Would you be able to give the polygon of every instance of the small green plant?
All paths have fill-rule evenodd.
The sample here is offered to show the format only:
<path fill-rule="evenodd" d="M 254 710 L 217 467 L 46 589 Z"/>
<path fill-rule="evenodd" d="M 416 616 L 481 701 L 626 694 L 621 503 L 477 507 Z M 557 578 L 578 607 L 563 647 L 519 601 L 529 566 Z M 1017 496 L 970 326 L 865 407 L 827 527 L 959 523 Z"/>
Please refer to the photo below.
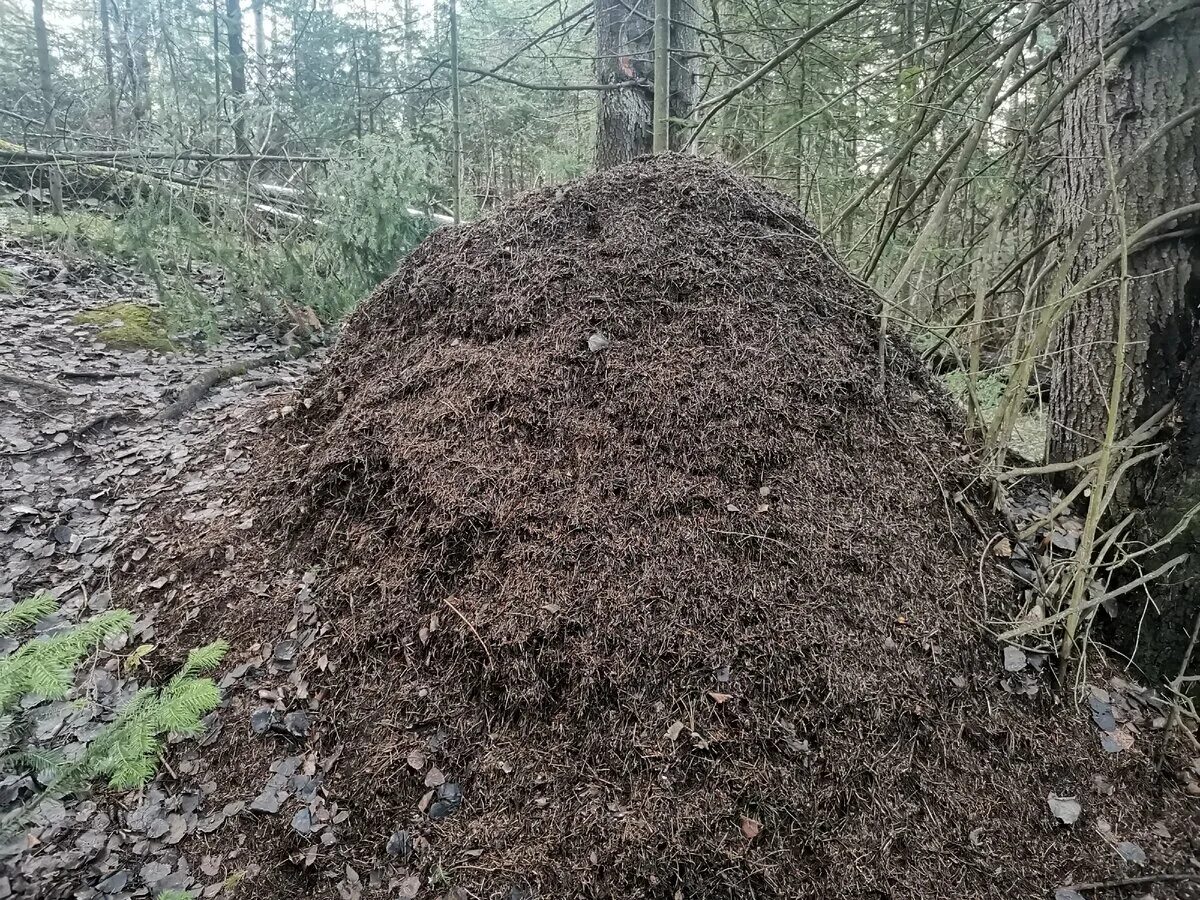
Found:
<path fill-rule="evenodd" d="M 128 629 L 134 619 L 127 610 L 112 610 L 56 634 L 27 640 L 0 663 L 0 770 L 31 770 L 47 788 L 2 820 L 5 830 L 21 826 L 44 798 L 72 793 L 101 777 L 117 790 L 141 786 L 154 775 L 163 739 L 167 734 L 196 735 L 203 729 L 202 718 L 219 704 L 220 692 L 213 680 L 201 675 L 217 666 L 229 648 L 222 640 L 191 651 L 181 669 L 163 687 L 142 687 L 75 760 L 67 760 L 53 748 L 31 746 L 26 739 L 29 731 L 17 710 L 26 696 L 54 699 L 65 697 L 75 683 L 75 665 L 107 638 Z M 52 595 L 44 592 L 20 602 L 0 614 L 0 635 L 11 635 L 53 613 L 59 607 Z"/>
<path fill-rule="evenodd" d="M 75 255 L 86 257 L 108 257 L 118 252 L 114 220 L 103 213 L 79 210 L 69 210 L 61 217 L 45 215 L 23 220 L 14 220 L 10 224 L 13 233 L 27 239 L 53 245 Z"/>

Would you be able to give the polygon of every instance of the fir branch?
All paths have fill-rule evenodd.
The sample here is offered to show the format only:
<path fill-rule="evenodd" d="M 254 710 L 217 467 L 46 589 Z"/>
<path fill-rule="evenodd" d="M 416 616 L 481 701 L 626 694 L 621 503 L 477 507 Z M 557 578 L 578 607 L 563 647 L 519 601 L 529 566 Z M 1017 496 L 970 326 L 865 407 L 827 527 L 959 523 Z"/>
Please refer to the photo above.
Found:
<path fill-rule="evenodd" d="M 41 619 L 55 611 L 58 607 L 57 600 L 47 591 L 43 591 L 15 604 L 11 609 L 0 612 L 0 636 L 9 635 L 26 627 L 32 626 Z"/>

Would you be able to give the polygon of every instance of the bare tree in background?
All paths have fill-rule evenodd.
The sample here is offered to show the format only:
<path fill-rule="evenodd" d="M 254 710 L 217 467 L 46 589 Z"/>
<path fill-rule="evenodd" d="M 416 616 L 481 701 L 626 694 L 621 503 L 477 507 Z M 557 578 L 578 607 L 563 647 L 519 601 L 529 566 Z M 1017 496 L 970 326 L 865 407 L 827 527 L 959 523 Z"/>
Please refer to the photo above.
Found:
<path fill-rule="evenodd" d="M 49 140 L 54 141 L 57 128 L 56 122 L 52 67 L 45 21 L 43 0 L 33 0 L 33 16 L 41 94 L 44 110 L 44 127 Z M 57 164 L 52 162 L 48 167 L 48 177 L 52 208 L 55 215 L 62 216 L 63 210 L 61 174 Z"/>
<path fill-rule="evenodd" d="M 246 90 L 245 67 L 245 57 L 240 0 L 226 0 L 226 24 L 230 78 L 231 127 L 234 135 L 236 153 L 241 154 L 248 154 L 252 151 L 246 138 L 244 112 Z"/>

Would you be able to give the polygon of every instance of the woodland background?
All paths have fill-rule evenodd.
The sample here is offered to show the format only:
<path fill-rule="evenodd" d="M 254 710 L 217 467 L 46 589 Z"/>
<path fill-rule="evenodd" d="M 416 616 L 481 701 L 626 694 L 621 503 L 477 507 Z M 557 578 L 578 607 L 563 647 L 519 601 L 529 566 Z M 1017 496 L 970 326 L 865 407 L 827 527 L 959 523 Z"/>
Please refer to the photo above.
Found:
<path fill-rule="evenodd" d="M 1117 616 L 1155 636 L 1141 662 L 1169 676 L 1195 631 L 1197 602 L 1189 588 L 1200 425 L 1195 356 L 1200 244 L 1200 0 L 849 0 L 598 0 L 577 4 L 480 0 L 361 2 L 317 0 L 0 0 L 0 177 L 10 202 L 0 222 L 77 252 L 121 255 L 153 279 L 173 330 L 209 342 L 230 326 L 270 329 L 336 322 L 433 226 L 484 214 L 515 194 L 665 147 L 714 156 L 796 198 L 825 237 L 878 293 L 881 324 L 906 330 L 962 403 L 985 480 L 998 498 L 1024 477 L 1058 478 L 1055 516 L 1073 503 L 1084 523 L 1070 563 L 1050 575 L 1059 610 L 1028 602 L 1060 627 L 1065 658 L 1113 584 L 1134 584 L 1139 600 Z"/>

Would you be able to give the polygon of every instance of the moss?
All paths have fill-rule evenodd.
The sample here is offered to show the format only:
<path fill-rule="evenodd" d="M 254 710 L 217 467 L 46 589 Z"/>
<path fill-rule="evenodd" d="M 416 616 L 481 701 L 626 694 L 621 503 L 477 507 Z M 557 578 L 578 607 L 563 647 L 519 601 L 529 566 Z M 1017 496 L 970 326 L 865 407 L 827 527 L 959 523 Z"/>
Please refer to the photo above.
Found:
<path fill-rule="evenodd" d="M 0 292 L 5 293 L 13 292 L 13 280 L 11 275 L 6 269 L 0 268 Z"/>
<path fill-rule="evenodd" d="M 131 301 L 121 301 L 100 308 L 79 313 L 72 320 L 77 324 L 87 324 L 99 326 L 98 337 L 105 343 L 113 347 L 128 349 L 150 349 L 169 353 L 176 349 L 169 339 L 166 320 L 161 310 Z"/>

